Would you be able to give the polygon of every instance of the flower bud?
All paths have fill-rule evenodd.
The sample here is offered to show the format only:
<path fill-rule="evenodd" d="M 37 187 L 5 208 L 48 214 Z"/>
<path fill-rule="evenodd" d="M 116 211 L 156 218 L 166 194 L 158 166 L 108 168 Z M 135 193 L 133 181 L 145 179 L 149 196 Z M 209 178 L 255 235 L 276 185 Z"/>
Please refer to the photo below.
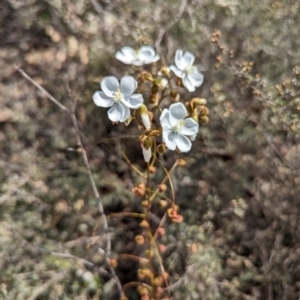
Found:
<path fill-rule="evenodd" d="M 165 184 L 160 184 L 158 187 L 161 192 L 165 192 L 167 189 L 167 185 Z"/>
<path fill-rule="evenodd" d="M 163 154 L 166 150 L 166 148 L 165 144 L 161 144 L 157 146 L 157 151 L 159 154 Z"/>
<path fill-rule="evenodd" d="M 140 116 L 142 122 L 146 130 L 151 128 L 151 122 L 148 111 L 147 107 L 143 104 L 137 111 L 137 116 Z"/>
<path fill-rule="evenodd" d="M 180 96 L 178 92 L 175 90 L 171 90 L 170 93 L 171 100 L 174 102 L 178 102 L 180 100 Z"/>
<path fill-rule="evenodd" d="M 149 228 L 150 227 L 148 222 L 146 220 L 142 220 L 144 221 L 140 222 L 139 226 L 145 228 Z"/>
<path fill-rule="evenodd" d="M 148 81 L 153 81 L 153 77 L 152 74 L 146 71 L 142 71 L 144 72 L 141 72 L 138 76 L 139 81 L 143 82 Z"/>
<path fill-rule="evenodd" d="M 166 208 L 168 205 L 168 201 L 162 199 L 162 200 L 159 201 L 159 203 L 161 207 L 162 208 Z"/>
<path fill-rule="evenodd" d="M 144 196 L 146 192 L 146 188 L 144 183 L 140 183 L 139 185 L 133 188 L 132 187 L 132 192 L 139 196 Z"/>
<path fill-rule="evenodd" d="M 207 107 L 203 106 L 201 106 L 199 110 L 199 115 L 200 117 L 205 116 L 207 116 L 209 113 L 209 109 Z"/>
<path fill-rule="evenodd" d="M 167 211 L 168 216 L 172 219 L 177 216 L 177 212 L 175 208 L 171 207 L 173 208 L 169 208 Z"/>
<path fill-rule="evenodd" d="M 166 66 L 163 66 L 160 70 L 160 71 L 158 75 L 167 76 L 168 77 L 170 73 L 170 68 Z"/>
<path fill-rule="evenodd" d="M 183 216 L 181 215 L 177 215 L 171 219 L 173 221 L 171 222 L 178 223 L 182 223 L 183 221 Z"/>
<path fill-rule="evenodd" d="M 179 166 L 185 166 L 186 165 L 186 161 L 183 159 L 181 158 L 177 160 L 178 167 Z"/>
<path fill-rule="evenodd" d="M 152 144 L 153 142 L 151 138 L 149 137 L 147 137 L 144 141 L 142 145 L 140 146 L 142 146 L 142 150 L 145 162 L 149 163 L 150 160 L 152 155 Z"/>
<path fill-rule="evenodd" d="M 157 235 L 160 236 L 164 236 L 165 234 L 165 229 L 163 227 L 159 227 L 156 232 L 157 232 Z"/>
<path fill-rule="evenodd" d="M 152 282 L 153 285 L 155 286 L 159 286 L 163 285 L 164 282 L 162 277 L 159 276 L 159 277 L 154 278 Z"/>
<path fill-rule="evenodd" d="M 154 84 L 158 86 L 160 89 L 164 90 L 168 85 L 168 80 L 165 78 L 157 78 L 154 80 Z"/>
<path fill-rule="evenodd" d="M 195 97 L 197 98 L 193 98 L 191 101 L 191 104 L 194 105 L 206 105 L 207 101 L 206 99 L 202 98 L 201 98 Z"/>
<path fill-rule="evenodd" d="M 143 245 L 145 241 L 144 237 L 141 235 L 137 235 L 135 238 L 135 242 L 139 245 Z"/>
<path fill-rule="evenodd" d="M 147 208 L 150 207 L 151 207 L 151 205 L 149 201 L 150 200 L 145 200 L 141 202 L 142 206 Z"/>
<path fill-rule="evenodd" d="M 155 166 L 150 166 L 149 168 L 149 172 L 152 174 L 156 173 L 157 170 Z"/>
<path fill-rule="evenodd" d="M 151 259 L 154 255 L 153 251 L 148 249 L 148 250 L 145 251 L 145 256 L 150 259 L 150 257 Z"/>
<path fill-rule="evenodd" d="M 165 252 L 167 248 L 165 245 L 161 244 L 160 245 L 159 243 L 158 248 L 160 252 L 161 253 Z"/>
<path fill-rule="evenodd" d="M 180 87 L 183 87 L 183 83 L 181 78 L 176 78 L 176 85 Z"/>
<path fill-rule="evenodd" d="M 138 291 L 141 296 L 148 295 L 149 293 L 148 289 L 146 287 L 140 286 L 140 289 L 139 287 Z"/>
<path fill-rule="evenodd" d="M 147 150 L 151 148 L 153 143 L 152 138 L 148 137 L 144 140 L 144 148 L 147 149 Z"/>
<path fill-rule="evenodd" d="M 199 118 L 199 121 L 204 125 L 206 125 L 209 121 L 209 117 L 207 116 L 203 116 Z"/>

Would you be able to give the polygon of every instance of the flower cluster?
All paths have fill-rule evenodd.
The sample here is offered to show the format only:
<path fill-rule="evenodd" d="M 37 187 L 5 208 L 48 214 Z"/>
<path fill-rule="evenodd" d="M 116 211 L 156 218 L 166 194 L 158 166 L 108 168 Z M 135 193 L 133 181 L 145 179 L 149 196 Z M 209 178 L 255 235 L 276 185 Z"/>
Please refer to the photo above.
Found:
<path fill-rule="evenodd" d="M 202 85 L 204 79 L 203 75 L 194 64 L 195 56 L 190 52 L 179 49 L 175 55 L 175 64 L 169 66 L 162 66 L 160 70 L 156 75 L 145 70 L 138 69 L 137 81 L 133 76 L 125 76 L 119 81 L 116 77 L 112 76 L 105 77 L 101 82 L 101 90 L 94 93 L 93 98 L 95 105 L 102 107 L 109 108 L 107 112 L 109 119 L 113 122 L 126 122 L 127 126 L 133 120 L 137 120 L 139 128 L 144 128 L 144 133 L 140 136 L 140 141 L 145 161 L 149 162 L 151 158 L 154 141 L 157 136 L 161 136 L 163 143 L 154 150 L 161 154 L 165 148 L 182 152 L 189 152 L 192 146 L 192 142 L 195 138 L 199 129 L 199 122 L 203 124 L 203 101 L 195 100 L 201 98 L 195 98 L 185 103 L 178 102 L 180 99 L 180 87 L 184 87 L 190 92 L 194 92 L 196 88 Z M 125 64 L 132 65 L 138 67 L 149 64 L 157 63 L 160 57 L 151 46 L 143 46 L 136 50 L 130 47 L 122 47 L 120 51 L 117 51 L 115 57 Z M 164 99 L 168 96 L 167 91 L 169 94 L 169 101 L 177 102 L 170 105 L 169 108 L 156 109 L 161 106 Z M 148 88 L 148 95 L 150 92 L 149 103 L 145 103 L 143 94 L 135 91 L 144 91 Z M 161 111 L 159 118 L 154 115 Z M 154 120 L 159 120 L 159 125 Z M 208 120 L 207 115 L 204 120 Z"/>

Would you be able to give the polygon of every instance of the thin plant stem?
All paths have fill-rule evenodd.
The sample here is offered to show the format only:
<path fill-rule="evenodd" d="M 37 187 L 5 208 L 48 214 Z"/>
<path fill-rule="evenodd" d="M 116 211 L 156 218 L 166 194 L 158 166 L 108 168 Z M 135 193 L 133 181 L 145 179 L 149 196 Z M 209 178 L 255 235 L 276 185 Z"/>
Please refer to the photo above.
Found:
<path fill-rule="evenodd" d="M 73 109 L 71 110 L 62 104 L 50 94 L 40 85 L 35 81 L 25 72 L 21 69 L 19 67 L 15 66 L 21 75 L 38 89 L 51 101 L 59 107 L 70 115 L 73 125 L 76 131 L 75 136 L 76 134 L 76 141 L 81 150 L 82 157 L 86 168 L 89 180 L 94 196 L 98 203 L 98 209 L 101 216 L 103 220 L 103 227 L 106 234 L 106 250 L 105 254 L 106 262 L 108 266 L 110 272 L 115 280 L 118 290 L 122 298 L 124 295 L 121 284 L 113 267 L 111 266 L 110 262 L 111 246 L 111 242 L 106 215 L 105 216 L 104 210 L 99 193 L 98 192 L 91 170 L 86 150 L 83 146 L 80 136 L 78 124 L 75 113 Z"/>
<path fill-rule="evenodd" d="M 166 183 L 169 178 L 170 174 L 171 175 L 178 165 L 177 159 L 170 170 L 169 169 L 168 175 L 166 175 L 161 183 L 162 184 Z M 150 202 L 154 200 L 155 196 L 156 197 L 160 190 L 159 187 L 158 187 L 151 196 L 149 200 Z"/>

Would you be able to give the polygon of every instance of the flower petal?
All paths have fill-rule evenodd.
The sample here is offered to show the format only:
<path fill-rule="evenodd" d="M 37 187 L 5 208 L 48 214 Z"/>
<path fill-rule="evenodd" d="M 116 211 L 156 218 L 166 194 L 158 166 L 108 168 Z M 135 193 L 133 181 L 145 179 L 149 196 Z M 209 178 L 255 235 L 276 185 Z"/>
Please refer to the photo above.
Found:
<path fill-rule="evenodd" d="M 146 64 L 148 64 L 156 61 L 159 60 L 160 57 L 157 55 L 155 55 L 155 52 L 153 48 L 149 46 L 142 46 L 139 51 L 139 56 L 138 54 L 140 61 L 141 61 Z"/>
<path fill-rule="evenodd" d="M 180 133 L 186 135 L 191 136 L 195 134 L 199 131 L 199 125 L 196 121 L 191 118 L 188 118 L 184 120 L 184 126 L 180 129 Z"/>
<path fill-rule="evenodd" d="M 112 76 L 107 76 L 109 77 L 105 77 L 101 82 L 101 88 L 104 93 L 108 96 L 112 98 L 113 98 L 115 92 L 118 90 L 119 86 L 119 82 L 116 77 Z"/>
<path fill-rule="evenodd" d="M 105 94 L 104 92 L 100 91 L 96 91 L 93 95 L 93 100 L 95 104 L 96 105 L 102 107 L 110 107 L 114 104 L 114 100 L 110 97 Z"/>
<path fill-rule="evenodd" d="M 187 114 L 187 111 L 184 105 L 180 102 L 170 105 L 169 111 L 171 115 L 178 120 L 180 120 L 184 119 Z"/>
<path fill-rule="evenodd" d="M 135 109 L 139 108 L 143 103 L 143 98 L 142 94 L 134 94 L 126 98 L 122 99 L 123 104 L 130 108 Z"/>
<path fill-rule="evenodd" d="M 152 153 L 151 148 L 151 146 L 149 149 L 145 149 L 142 145 L 142 149 L 145 162 L 149 162 L 151 158 Z"/>
<path fill-rule="evenodd" d="M 111 121 L 116 122 L 121 121 L 124 115 L 124 107 L 123 105 L 119 103 L 115 103 L 108 111 L 108 116 Z"/>
<path fill-rule="evenodd" d="M 177 123 L 177 119 L 173 117 L 170 113 L 168 109 L 164 109 L 160 117 L 160 122 L 163 129 L 170 129 Z"/>
<path fill-rule="evenodd" d="M 189 92 L 193 92 L 195 91 L 195 87 L 192 81 L 191 81 L 189 76 L 185 76 L 183 79 L 183 84 Z"/>
<path fill-rule="evenodd" d="M 140 59 L 134 59 L 136 60 L 132 61 L 132 64 L 135 66 L 140 66 L 144 65 L 144 62 L 139 60 Z"/>
<path fill-rule="evenodd" d="M 196 139 L 197 135 L 198 134 L 195 134 L 193 135 L 188 138 L 192 141 L 194 141 Z"/>
<path fill-rule="evenodd" d="M 127 97 L 133 94 L 137 87 L 137 83 L 135 79 L 131 76 L 124 76 L 121 80 L 120 86 L 120 90 L 124 97 Z"/>
<path fill-rule="evenodd" d="M 187 76 L 188 76 L 190 81 L 192 82 L 195 87 L 197 87 L 201 86 L 204 80 L 204 75 L 199 71 L 198 70 L 195 66 L 194 68 L 193 66 L 194 72 L 189 73 Z"/>
<path fill-rule="evenodd" d="M 177 136 L 176 134 L 175 142 L 178 149 L 182 152 L 186 152 L 190 151 L 192 144 L 190 140 L 185 136 L 180 134 L 178 134 Z"/>
<path fill-rule="evenodd" d="M 184 70 L 186 66 L 184 61 L 183 58 L 183 50 L 179 49 L 176 51 L 175 58 L 175 63 L 178 69 L 179 68 L 180 70 Z"/>
<path fill-rule="evenodd" d="M 155 62 L 159 60 L 160 58 L 161 57 L 157 54 L 152 58 L 152 62 Z"/>
<path fill-rule="evenodd" d="M 126 106 L 121 103 L 119 104 L 122 105 L 124 109 L 124 113 L 120 120 L 120 122 L 124 122 L 129 118 L 130 114 L 130 109 Z"/>
<path fill-rule="evenodd" d="M 118 51 L 115 56 L 116 58 L 117 59 L 126 64 L 132 64 L 133 60 L 135 60 L 136 56 L 136 52 L 133 48 L 129 47 L 124 47 L 120 49 L 122 50 L 120 51 Z"/>
<path fill-rule="evenodd" d="M 162 136 L 163 140 L 163 141 L 166 145 L 168 149 L 173 150 L 177 149 L 176 148 L 176 146 L 175 139 L 177 135 L 172 132 L 172 130 L 163 130 Z"/>
<path fill-rule="evenodd" d="M 181 70 L 174 65 L 171 65 L 170 67 L 170 71 L 171 69 L 177 77 L 182 78 L 185 76 L 185 72 Z"/>
<path fill-rule="evenodd" d="M 168 109 L 164 109 L 160 117 L 160 123 L 163 129 L 164 128 L 168 126 L 171 128 L 171 125 L 169 119 L 169 111 Z"/>
<path fill-rule="evenodd" d="M 186 68 L 188 68 L 192 66 L 195 60 L 195 58 L 194 54 L 190 53 L 192 52 L 186 51 L 183 57 L 184 62 L 186 66 Z"/>

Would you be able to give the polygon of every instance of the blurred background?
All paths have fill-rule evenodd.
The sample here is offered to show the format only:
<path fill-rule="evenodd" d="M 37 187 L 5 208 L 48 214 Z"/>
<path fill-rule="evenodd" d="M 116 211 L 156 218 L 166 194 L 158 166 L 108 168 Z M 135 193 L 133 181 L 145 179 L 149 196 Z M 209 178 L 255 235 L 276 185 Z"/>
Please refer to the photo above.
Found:
<path fill-rule="evenodd" d="M 120 253 L 140 254 L 133 237 L 139 232 L 138 221 L 132 218 L 109 218 L 110 213 L 138 210 L 139 204 L 130 189 L 142 181 L 121 156 L 122 149 L 141 170 L 144 166 L 140 145 L 134 140 L 117 138 L 129 132 L 123 124 L 111 125 L 104 110 L 93 105 L 92 96 L 103 76 L 114 75 L 120 78 L 128 68 L 113 57 L 122 46 L 139 47 L 144 44 L 154 46 L 164 64 L 172 64 L 176 49 L 188 50 L 195 54 L 197 64 L 205 76 L 204 84 L 192 95 L 208 99 L 210 123 L 203 126 L 189 154 L 165 153 L 164 158 L 166 167 L 170 167 L 176 158 L 186 158 L 187 165 L 174 171 L 173 178 L 177 200 L 185 221 L 180 224 L 167 223 L 166 234 L 160 242 L 168 247 L 162 258 L 170 275 L 170 284 L 180 281 L 181 285 L 174 293 L 173 299 L 201 300 L 230 299 L 294 300 L 300 298 L 300 152 L 299 145 L 300 77 L 299 1 L 243 0 L 185 0 L 181 1 L 133 0 L 2 0 L 0 12 L 0 299 L 16 300 L 69 299 L 117 299 L 113 280 L 81 262 L 50 255 L 50 251 L 68 253 L 102 266 L 103 258 L 97 252 L 97 245 L 103 246 L 104 237 L 96 201 L 93 197 L 81 155 L 77 150 L 74 130 L 70 117 L 48 100 L 16 71 L 15 65 L 19 66 L 67 107 L 77 102 L 76 114 L 82 137 L 109 222 L 113 246 L 112 258 L 117 258 Z M 122 284 L 136 279 L 137 264 L 128 260 L 120 259 L 116 270 Z M 158 184 L 165 174 L 160 170 L 152 178 Z M 128 290 L 128 299 L 140 299 L 134 290 Z"/>

